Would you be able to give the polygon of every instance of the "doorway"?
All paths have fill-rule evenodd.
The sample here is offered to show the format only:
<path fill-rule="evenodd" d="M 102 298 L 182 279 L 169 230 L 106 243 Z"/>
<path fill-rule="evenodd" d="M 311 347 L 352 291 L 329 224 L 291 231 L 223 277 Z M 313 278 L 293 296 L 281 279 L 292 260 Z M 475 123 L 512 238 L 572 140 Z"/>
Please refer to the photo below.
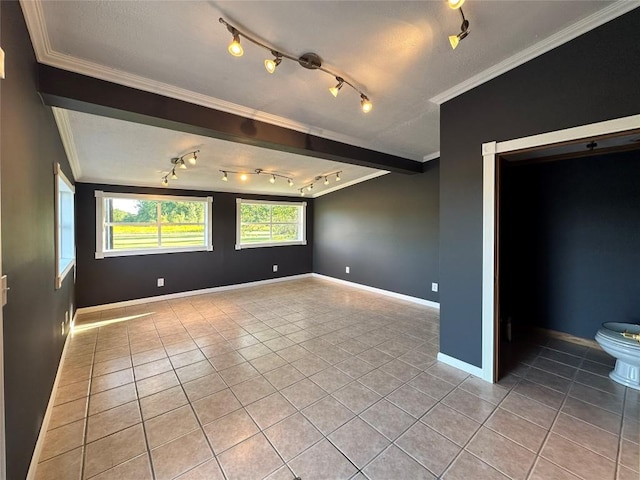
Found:
<path fill-rule="evenodd" d="M 631 134 L 640 133 L 640 114 L 629 117 L 502 142 L 492 142 L 483 144 L 483 258 L 482 293 L 482 377 L 491 382 L 497 381 L 501 375 L 500 344 L 504 333 L 500 330 L 502 315 L 500 297 L 500 219 L 501 181 L 501 168 L 505 162 L 532 161 L 543 158 L 560 158 L 564 155 L 571 155 L 591 142 L 600 143 L 599 154 L 610 148 L 620 148 L 615 143 Z"/>

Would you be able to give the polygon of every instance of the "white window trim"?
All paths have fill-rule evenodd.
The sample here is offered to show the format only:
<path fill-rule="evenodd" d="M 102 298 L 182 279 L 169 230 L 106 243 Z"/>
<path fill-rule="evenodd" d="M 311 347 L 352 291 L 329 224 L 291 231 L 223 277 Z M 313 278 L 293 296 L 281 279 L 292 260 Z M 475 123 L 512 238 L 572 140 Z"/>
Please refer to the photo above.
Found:
<path fill-rule="evenodd" d="M 252 200 L 237 198 L 236 201 L 236 242 L 235 249 L 238 250 L 253 248 L 274 247 L 284 246 L 307 245 L 306 226 L 306 212 L 307 202 L 297 202 Z M 302 240 L 273 242 L 247 243 L 245 244 L 241 243 L 241 204 L 257 204 L 280 205 L 285 205 L 301 207 L 300 222 L 300 229 Z"/>
<path fill-rule="evenodd" d="M 74 269 L 76 262 L 75 229 L 75 187 L 64 174 L 59 164 L 54 163 L 55 203 L 54 211 L 55 219 L 55 270 L 56 274 L 55 281 L 55 289 L 61 288 L 63 282 L 68 274 Z M 73 214 L 74 218 L 73 258 L 61 273 L 60 270 L 60 261 L 61 245 L 60 210 L 61 209 L 60 200 L 59 179 L 63 181 L 73 194 L 73 205 L 74 210 Z"/>
<path fill-rule="evenodd" d="M 112 257 L 148 255 L 191 252 L 202 251 L 213 251 L 212 234 L 212 211 L 213 197 L 197 197 L 181 196 L 107 192 L 96 190 L 94 194 L 96 199 L 96 247 L 95 258 L 100 259 Z M 104 251 L 104 229 L 105 223 L 104 198 L 126 198 L 143 200 L 188 201 L 207 202 L 207 207 L 205 210 L 205 227 L 206 245 L 185 247 L 161 247 L 150 249 L 140 249 Z"/>

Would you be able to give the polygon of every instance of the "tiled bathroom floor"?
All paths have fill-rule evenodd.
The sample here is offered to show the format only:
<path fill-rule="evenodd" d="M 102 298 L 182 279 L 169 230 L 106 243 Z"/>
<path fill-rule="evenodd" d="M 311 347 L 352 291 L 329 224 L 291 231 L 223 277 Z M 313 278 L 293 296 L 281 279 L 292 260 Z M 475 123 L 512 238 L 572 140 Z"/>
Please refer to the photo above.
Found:
<path fill-rule="evenodd" d="M 391 480 L 444 478 L 449 479 L 639 479 L 640 394 L 609 381 L 607 374 L 613 361 L 599 350 L 551 339 L 538 340 L 521 349 L 521 363 L 497 386 L 435 361 L 438 345 L 439 317 L 435 310 L 315 279 L 306 279 L 129 307 L 83 316 L 69 342 L 36 479 L 209 479 L 352 479 Z"/>

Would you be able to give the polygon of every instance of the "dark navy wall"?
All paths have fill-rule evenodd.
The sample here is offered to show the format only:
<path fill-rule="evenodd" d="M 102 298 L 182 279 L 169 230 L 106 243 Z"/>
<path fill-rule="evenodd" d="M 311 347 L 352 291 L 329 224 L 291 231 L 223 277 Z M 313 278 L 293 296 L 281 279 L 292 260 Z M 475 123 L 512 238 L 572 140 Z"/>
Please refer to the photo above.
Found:
<path fill-rule="evenodd" d="M 439 294 L 431 291 L 431 282 L 438 282 L 438 226 L 439 192 L 438 188 L 439 160 L 433 160 L 428 165 L 425 173 L 413 175 L 390 174 L 319 197 L 315 202 L 314 272 L 378 288 L 437 302 Z M 350 266 L 350 274 L 345 273 L 345 266 Z"/>
<path fill-rule="evenodd" d="M 66 336 L 61 333 L 61 325 L 74 300 L 73 273 L 67 276 L 60 289 L 55 290 L 54 195 L 53 163 L 58 162 L 68 179 L 73 179 L 51 110 L 44 106 L 36 90 L 36 61 L 19 2 L 4 2 L 0 3 L 1 31 L 0 43 L 5 52 L 5 79 L 0 80 L 1 111 L 0 132 L 0 156 L 2 243 L 2 268 L 9 281 L 8 303 L 3 309 L 5 403 L 7 479 L 26 479 L 32 454 L 46 409 Z"/>
<path fill-rule="evenodd" d="M 440 254 L 441 352 L 476 366 L 481 366 L 482 204 L 482 143 L 505 140 L 627 116 L 640 113 L 640 89 L 637 82 L 640 77 L 640 43 L 638 37 L 640 10 L 636 9 L 452 100 L 441 105 Z"/>
<path fill-rule="evenodd" d="M 312 272 L 313 206 L 313 199 L 307 199 L 307 246 L 281 246 L 235 250 L 236 232 L 236 197 L 277 201 L 300 201 L 300 197 L 276 197 L 168 189 L 114 186 L 78 183 L 76 188 L 77 238 L 77 298 L 79 308 L 174 293 L 276 278 Z M 196 196 L 214 196 L 212 232 L 214 251 L 129 256 L 95 259 L 96 231 L 95 190 L 114 192 Z M 165 279 L 165 287 L 156 287 L 159 276 Z M 272 264 L 278 264 L 278 273 L 273 273 Z"/>
<path fill-rule="evenodd" d="M 502 244 L 500 281 L 503 316 L 511 316 L 514 323 L 524 323 L 592 339 L 603 321 L 640 322 L 640 152 L 631 152 L 523 166 L 513 165 L 503 170 L 503 181 L 500 238 Z"/>

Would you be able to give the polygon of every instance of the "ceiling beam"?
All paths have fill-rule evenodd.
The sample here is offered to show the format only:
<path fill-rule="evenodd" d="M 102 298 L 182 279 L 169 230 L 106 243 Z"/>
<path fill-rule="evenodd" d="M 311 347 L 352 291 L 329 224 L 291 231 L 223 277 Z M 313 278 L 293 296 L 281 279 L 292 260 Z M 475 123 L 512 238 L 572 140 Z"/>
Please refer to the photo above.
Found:
<path fill-rule="evenodd" d="M 423 167 L 421 162 L 347 144 L 198 105 L 60 69 L 46 65 L 39 64 L 39 93 L 46 105 L 184 132 L 334 161 L 406 174 L 421 173 Z"/>

